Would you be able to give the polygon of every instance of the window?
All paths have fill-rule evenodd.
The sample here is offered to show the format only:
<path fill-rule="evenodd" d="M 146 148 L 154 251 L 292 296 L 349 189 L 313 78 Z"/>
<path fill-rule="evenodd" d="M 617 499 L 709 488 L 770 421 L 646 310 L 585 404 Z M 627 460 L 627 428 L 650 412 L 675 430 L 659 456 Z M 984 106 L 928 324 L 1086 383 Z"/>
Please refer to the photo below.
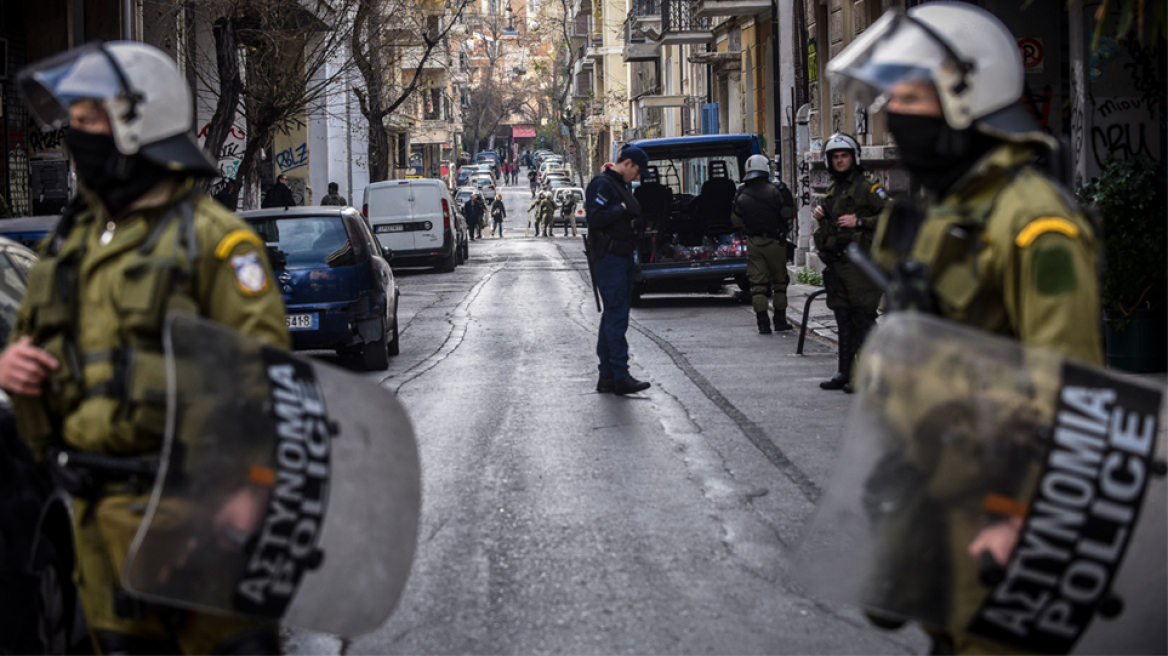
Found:
<path fill-rule="evenodd" d="M 342 220 L 338 215 L 333 217 L 259 218 L 250 221 L 253 228 L 265 241 L 273 268 L 288 270 L 322 268 L 322 264 L 332 268 L 356 264 L 352 246 Z"/>

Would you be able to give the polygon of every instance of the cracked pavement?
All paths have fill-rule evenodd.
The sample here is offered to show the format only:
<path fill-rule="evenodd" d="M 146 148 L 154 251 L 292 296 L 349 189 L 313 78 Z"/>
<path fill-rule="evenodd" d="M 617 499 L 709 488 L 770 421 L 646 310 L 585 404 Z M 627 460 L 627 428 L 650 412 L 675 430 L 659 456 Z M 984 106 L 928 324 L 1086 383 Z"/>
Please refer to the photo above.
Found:
<path fill-rule="evenodd" d="M 798 332 L 758 336 L 752 311 L 729 293 L 649 296 L 633 312 L 629 332 L 632 374 L 653 383 L 648 392 L 627 398 L 596 394 L 595 334 L 598 320 L 579 238 L 523 238 L 529 192 L 516 186 L 502 188 L 509 212 L 505 238 L 471 242 L 470 261 L 448 275 L 425 270 L 399 270 L 401 349 L 388 371 L 366 374 L 397 394 L 411 414 L 419 443 L 423 474 L 422 526 L 412 574 L 395 614 L 378 632 L 348 641 L 297 630 L 289 633 L 289 653 L 926 653 L 929 642 L 917 628 L 888 632 L 871 627 L 857 608 L 816 599 L 793 582 L 788 560 L 827 480 L 851 397 L 817 388 L 836 369 L 835 345 L 810 335 L 803 356 L 794 356 Z"/>

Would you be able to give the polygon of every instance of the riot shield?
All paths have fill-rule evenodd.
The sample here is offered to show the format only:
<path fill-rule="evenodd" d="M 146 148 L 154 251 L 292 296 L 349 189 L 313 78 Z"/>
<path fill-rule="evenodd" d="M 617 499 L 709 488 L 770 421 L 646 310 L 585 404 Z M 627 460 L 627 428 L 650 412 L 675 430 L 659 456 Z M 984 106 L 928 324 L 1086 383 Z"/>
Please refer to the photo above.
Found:
<path fill-rule="evenodd" d="M 150 503 L 127 556 L 122 578 L 125 588 L 148 600 L 215 613 L 258 618 L 353 637 L 377 628 L 391 613 L 407 580 L 415 548 L 420 506 L 420 467 L 412 428 L 405 410 L 391 394 L 367 380 L 324 363 L 296 356 L 187 313 L 170 313 L 164 334 L 168 378 L 168 426 L 159 472 Z"/>
<path fill-rule="evenodd" d="M 1140 518 L 1148 479 L 1163 473 L 1162 453 L 1157 455 L 1162 391 L 1134 379 L 926 315 L 901 311 L 889 315 L 867 338 L 854 383 L 857 393 L 832 477 L 801 540 L 792 569 L 809 589 L 821 595 L 860 606 L 882 619 L 913 620 L 954 634 L 971 635 L 1032 651 L 1065 654 L 1097 615 L 1115 615 L 1126 592 L 1113 586 L 1118 570 L 1140 566 L 1123 560 L 1128 545 L 1143 538 L 1137 551 L 1161 573 L 1165 555 L 1162 517 Z"/>

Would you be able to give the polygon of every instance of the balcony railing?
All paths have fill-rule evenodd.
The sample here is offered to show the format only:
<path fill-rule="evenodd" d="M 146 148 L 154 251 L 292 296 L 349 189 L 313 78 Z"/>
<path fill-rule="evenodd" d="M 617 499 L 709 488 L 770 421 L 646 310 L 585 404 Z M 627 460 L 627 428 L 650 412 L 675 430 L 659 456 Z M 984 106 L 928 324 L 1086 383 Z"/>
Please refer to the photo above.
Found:
<path fill-rule="evenodd" d="M 675 35 L 679 35 L 695 33 L 709 33 L 712 38 L 711 20 L 707 18 L 700 18 L 695 15 L 698 2 L 694 0 L 662 0 L 662 27 L 663 39 Z"/>
<path fill-rule="evenodd" d="M 632 0 L 632 5 L 629 11 L 629 17 L 653 17 L 660 16 L 662 11 L 662 0 Z"/>

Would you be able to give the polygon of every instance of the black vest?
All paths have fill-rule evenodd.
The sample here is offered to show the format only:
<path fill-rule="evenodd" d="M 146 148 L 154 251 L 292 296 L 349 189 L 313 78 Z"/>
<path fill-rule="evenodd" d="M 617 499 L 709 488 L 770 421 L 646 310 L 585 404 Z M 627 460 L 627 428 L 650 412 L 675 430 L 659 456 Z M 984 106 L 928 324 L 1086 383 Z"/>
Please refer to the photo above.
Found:
<path fill-rule="evenodd" d="M 777 187 L 764 179 L 760 182 L 751 181 L 742 186 L 736 194 L 734 202 L 735 211 L 743 220 L 747 234 L 753 236 L 767 236 L 776 238 L 787 233 L 787 212 L 783 212 L 785 203 L 781 193 Z"/>

